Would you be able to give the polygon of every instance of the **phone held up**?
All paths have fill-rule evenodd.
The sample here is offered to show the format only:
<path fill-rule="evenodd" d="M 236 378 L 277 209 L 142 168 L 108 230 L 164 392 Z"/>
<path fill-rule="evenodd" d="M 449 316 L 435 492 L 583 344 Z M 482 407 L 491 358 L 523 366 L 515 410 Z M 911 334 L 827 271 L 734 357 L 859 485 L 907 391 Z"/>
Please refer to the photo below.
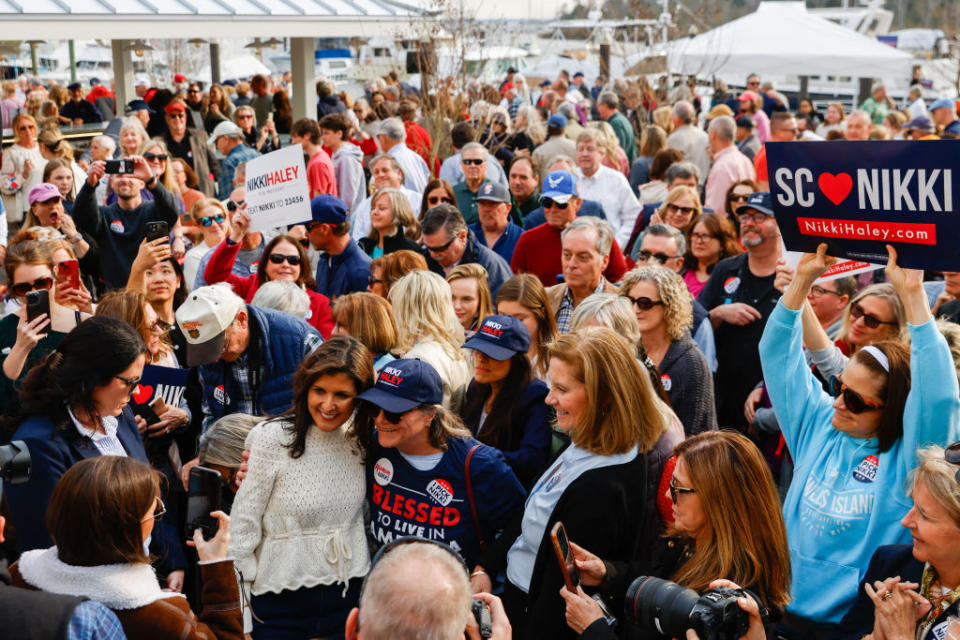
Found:
<path fill-rule="evenodd" d="M 134 174 L 134 164 L 133 160 L 127 159 L 121 159 L 117 160 L 105 160 L 105 173 L 110 174 Z"/>
<path fill-rule="evenodd" d="M 163 221 L 152 221 L 146 223 L 146 240 L 149 242 L 161 238 L 169 238 L 169 226 L 167 222 Z"/>
<path fill-rule="evenodd" d="M 79 262 L 75 259 L 60 261 L 57 265 L 57 277 L 58 285 L 67 288 L 80 290 L 81 286 L 79 266 Z"/>
<path fill-rule="evenodd" d="M 185 533 L 188 539 L 192 539 L 196 529 L 200 529 L 205 540 L 211 540 L 217 533 L 219 522 L 215 517 L 211 516 L 211 512 L 221 510 L 221 476 L 217 471 L 200 466 L 195 466 L 190 471 L 188 485 L 188 497 Z"/>
<path fill-rule="evenodd" d="M 31 322 L 43 314 L 46 314 L 49 319 L 50 315 L 49 290 L 43 289 L 41 290 L 34 290 L 27 293 L 26 296 L 27 322 Z"/>

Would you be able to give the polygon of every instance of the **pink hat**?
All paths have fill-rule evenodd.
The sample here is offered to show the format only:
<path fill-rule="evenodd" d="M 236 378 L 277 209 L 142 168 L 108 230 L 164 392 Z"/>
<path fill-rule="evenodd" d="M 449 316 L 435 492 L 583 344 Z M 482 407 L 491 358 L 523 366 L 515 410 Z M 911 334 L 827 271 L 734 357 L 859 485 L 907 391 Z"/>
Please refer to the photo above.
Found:
<path fill-rule="evenodd" d="M 738 97 L 738 101 L 755 101 L 758 96 L 755 92 L 748 90 L 741 93 Z"/>
<path fill-rule="evenodd" d="M 30 190 L 28 198 L 30 206 L 37 202 L 45 202 L 54 198 L 61 199 L 61 194 L 58 188 L 54 185 L 50 183 L 42 183 L 35 186 Z"/>

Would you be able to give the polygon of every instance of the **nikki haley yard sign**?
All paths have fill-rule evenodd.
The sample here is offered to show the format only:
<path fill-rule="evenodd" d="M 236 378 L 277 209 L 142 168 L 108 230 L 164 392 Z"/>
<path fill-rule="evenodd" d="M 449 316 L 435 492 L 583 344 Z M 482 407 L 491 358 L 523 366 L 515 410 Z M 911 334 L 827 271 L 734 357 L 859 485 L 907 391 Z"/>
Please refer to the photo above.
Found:
<path fill-rule="evenodd" d="M 960 166 L 960 141 L 832 141 L 828 142 L 772 142 L 767 144 L 767 160 L 773 206 L 785 245 L 789 250 L 811 252 L 822 242 L 828 242 L 828 255 L 857 261 L 887 263 L 886 243 L 896 246 L 901 266 L 922 269 L 960 271 L 960 220 L 956 208 L 960 203 L 960 175 L 953 175 Z"/>
<path fill-rule="evenodd" d="M 247 213 L 251 216 L 250 231 L 261 231 L 292 224 L 302 223 L 311 219 L 309 189 L 304 162 L 302 146 L 298 144 L 285 147 L 246 162 L 246 193 Z"/>

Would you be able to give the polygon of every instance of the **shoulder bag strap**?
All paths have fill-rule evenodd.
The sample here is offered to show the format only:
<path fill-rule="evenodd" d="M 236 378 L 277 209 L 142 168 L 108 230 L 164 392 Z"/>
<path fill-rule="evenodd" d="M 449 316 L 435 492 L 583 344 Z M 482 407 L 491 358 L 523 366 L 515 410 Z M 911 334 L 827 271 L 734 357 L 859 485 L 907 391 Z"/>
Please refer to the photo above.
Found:
<path fill-rule="evenodd" d="M 482 445 L 476 443 L 468 452 L 466 456 L 464 466 L 466 486 L 469 504 L 481 551 L 485 551 L 487 546 L 484 539 L 474 497 L 470 472 L 470 462 L 473 455 Z"/>

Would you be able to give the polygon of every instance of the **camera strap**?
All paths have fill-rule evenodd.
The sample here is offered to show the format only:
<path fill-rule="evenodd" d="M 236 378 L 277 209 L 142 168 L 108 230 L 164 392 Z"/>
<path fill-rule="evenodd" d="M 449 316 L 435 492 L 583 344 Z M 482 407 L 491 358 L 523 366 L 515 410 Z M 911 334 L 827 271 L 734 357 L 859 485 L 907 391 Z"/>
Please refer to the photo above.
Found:
<path fill-rule="evenodd" d="M 475 444 L 468 452 L 466 456 L 464 465 L 467 494 L 471 512 L 475 527 L 480 549 L 482 551 L 486 551 L 486 543 L 482 531 L 474 497 L 470 472 L 470 462 L 472 457 L 476 450 L 483 446 L 480 444 Z"/>

